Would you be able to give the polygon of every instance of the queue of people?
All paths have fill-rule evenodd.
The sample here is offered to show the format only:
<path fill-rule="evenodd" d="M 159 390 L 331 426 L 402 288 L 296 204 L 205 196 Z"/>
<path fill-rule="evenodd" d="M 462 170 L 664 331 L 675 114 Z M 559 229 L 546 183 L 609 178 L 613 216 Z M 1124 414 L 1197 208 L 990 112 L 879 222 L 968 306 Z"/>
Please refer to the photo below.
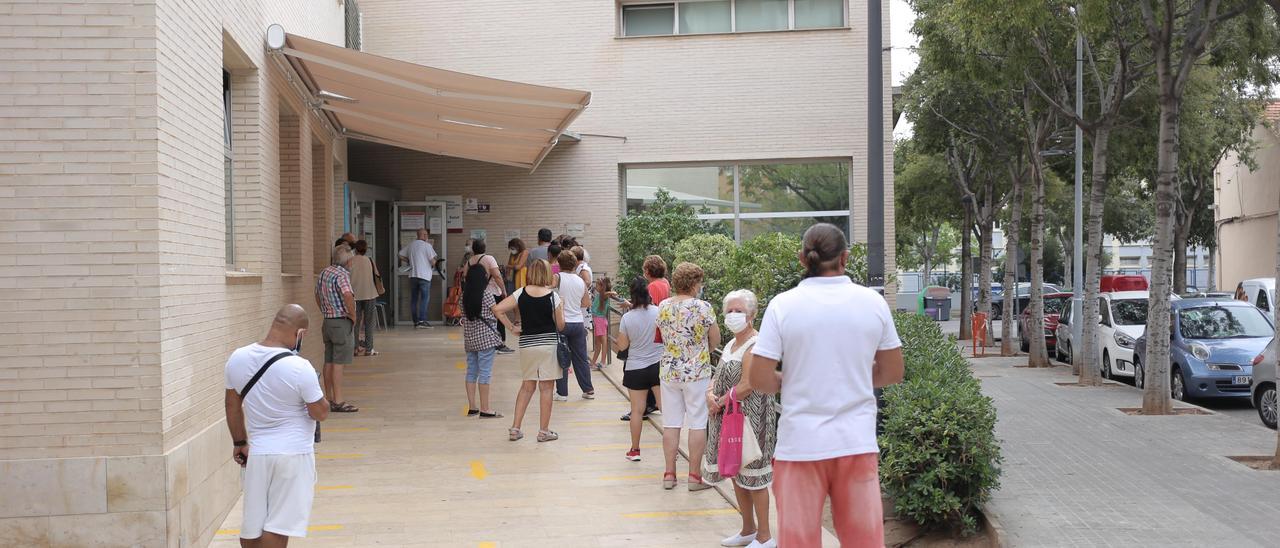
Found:
<path fill-rule="evenodd" d="M 678 487 L 677 454 L 681 433 L 687 431 L 689 455 L 685 484 L 691 492 L 731 480 L 743 524 L 720 543 L 726 547 L 820 546 L 824 504 L 830 498 L 834 525 L 842 546 L 882 545 L 883 519 L 879 487 L 875 389 L 901 381 L 904 367 L 900 343 L 887 302 L 875 291 L 854 283 L 844 274 L 850 247 L 839 227 L 819 223 L 807 229 L 798 256 L 806 275 L 798 286 L 774 297 L 757 325 L 758 296 L 744 288 L 725 295 L 720 319 L 701 295 L 706 275 L 698 265 L 680 262 L 666 279 L 667 265 L 658 255 L 645 258 L 642 274 L 625 285 L 627 300 L 618 299 L 607 276 L 594 277 L 586 250 L 569 236 L 553 238 L 550 229 L 539 230 L 537 245 L 528 249 L 518 238 L 509 240 L 505 274 L 483 240 L 474 240 L 462 268 L 462 321 L 468 415 L 487 420 L 504 416 L 492 407 L 490 388 L 496 358 L 509 332 L 518 338 L 521 383 L 507 437 L 512 443 L 524 439 L 524 417 L 536 393 L 538 400 L 538 443 L 560 439 L 551 424 L 554 401 L 567 401 L 570 370 L 585 400 L 595 399 L 591 370 L 603 360 L 609 302 L 616 298 L 624 309 L 614 347 L 624 361 L 622 382 L 630 399 L 628 461 L 640 462 L 641 416 L 660 413 L 663 436 L 663 490 Z M 355 329 L 371 310 L 366 303 L 379 294 L 380 272 L 366 256 L 367 243 L 343 235 L 317 280 L 316 300 L 322 314 L 325 358 L 321 381 L 298 372 L 315 371 L 295 354 L 307 329 L 306 313 L 294 304 L 279 311 L 265 340 L 237 351 L 227 365 L 227 412 L 237 461 L 256 463 L 246 476 L 245 535 L 304 536 L 315 476 L 313 459 L 270 457 L 278 444 L 291 455 L 308 455 L 314 450 L 302 435 L 330 413 L 359 411 L 342 398 L 342 369 L 356 353 L 375 355 L 372 329 Z M 434 261 L 427 235 L 420 231 L 418 240 L 399 253 L 426 288 L 415 291 L 414 326 L 424 324 L 429 272 L 419 272 L 417 261 Z M 750 437 L 760 452 L 751 459 L 734 458 L 742 439 L 722 436 L 722 422 L 730 411 L 742 413 L 742 438 Z M 288 381 L 265 380 L 255 398 L 245 394 L 276 359 Z M 770 527 L 770 488 L 777 502 L 777 532 Z M 587 330 L 594 331 L 595 352 L 587 354 Z M 265 505 L 278 497 L 291 497 L 288 505 Z M 730 331 L 722 349 L 721 324 Z M 249 451 L 268 458 L 248 459 Z"/>

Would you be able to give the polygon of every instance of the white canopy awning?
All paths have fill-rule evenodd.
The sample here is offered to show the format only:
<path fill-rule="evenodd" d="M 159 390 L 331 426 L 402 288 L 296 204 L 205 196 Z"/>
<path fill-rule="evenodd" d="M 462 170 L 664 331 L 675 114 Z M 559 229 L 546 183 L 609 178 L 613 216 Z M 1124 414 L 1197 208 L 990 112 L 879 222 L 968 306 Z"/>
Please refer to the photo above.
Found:
<path fill-rule="evenodd" d="M 346 137 L 431 153 L 519 167 L 532 171 L 543 160 L 572 121 L 588 106 L 591 92 L 541 86 L 477 76 L 399 61 L 284 33 L 274 25 L 268 32 L 269 50 L 273 40 L 284 42 L 273 51 L 283 54 L 328 117 Z"/>

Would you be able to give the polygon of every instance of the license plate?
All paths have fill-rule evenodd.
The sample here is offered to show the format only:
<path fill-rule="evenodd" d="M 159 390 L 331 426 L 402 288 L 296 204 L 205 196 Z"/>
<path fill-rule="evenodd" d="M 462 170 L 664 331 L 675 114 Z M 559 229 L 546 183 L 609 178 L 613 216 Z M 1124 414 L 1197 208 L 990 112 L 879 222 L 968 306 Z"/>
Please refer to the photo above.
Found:
<path fill-rule="evenodd" d="M 1234 376 L 1232 382 L 1236 385 L 1250 385 L 1252 380 L 1251 376 L 1246 375 L 1244 376 Z"/>

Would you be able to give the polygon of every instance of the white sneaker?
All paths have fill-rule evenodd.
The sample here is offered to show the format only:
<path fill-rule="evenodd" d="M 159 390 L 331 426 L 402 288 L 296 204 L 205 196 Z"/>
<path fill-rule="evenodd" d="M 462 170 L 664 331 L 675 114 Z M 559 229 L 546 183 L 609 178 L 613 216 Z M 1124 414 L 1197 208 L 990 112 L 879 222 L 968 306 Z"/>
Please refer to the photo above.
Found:
<path fill-rule="evenodd" d="M 562 396 L 558 394 L 554 394 L 553 397 L 553 401 L 558 401 L 563 402 L 568 401 L 568 397 L 566 396 Z"/>
<path fill-rule="evenodd" d="M 755 538 L 758 533 L 751 533 L 753 534 L 742 536 L 744 535 L 735 535 L 722 540 L 721 545 L 727 547 L 742 547 L 755 544 Z"/>
<path fill-rule="evenodd" d="M 752 541 L 748 548 L 777 548 L 777 542 L 776 538 L 771 538 L 770 540 L 763 543 L 755 540 Z"/>

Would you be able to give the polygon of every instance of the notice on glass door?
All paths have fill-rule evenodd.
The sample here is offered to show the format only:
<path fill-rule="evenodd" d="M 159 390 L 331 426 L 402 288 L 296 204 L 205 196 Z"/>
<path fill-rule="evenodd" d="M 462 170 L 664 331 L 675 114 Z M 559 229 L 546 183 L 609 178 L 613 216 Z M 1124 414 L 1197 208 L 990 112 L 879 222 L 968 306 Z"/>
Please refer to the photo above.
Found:
<path fill-rule="evenodd" d="M 415 231 L 424 227 L 425 216 L 425 212 L 400 212 L 400 231 Z"/>

